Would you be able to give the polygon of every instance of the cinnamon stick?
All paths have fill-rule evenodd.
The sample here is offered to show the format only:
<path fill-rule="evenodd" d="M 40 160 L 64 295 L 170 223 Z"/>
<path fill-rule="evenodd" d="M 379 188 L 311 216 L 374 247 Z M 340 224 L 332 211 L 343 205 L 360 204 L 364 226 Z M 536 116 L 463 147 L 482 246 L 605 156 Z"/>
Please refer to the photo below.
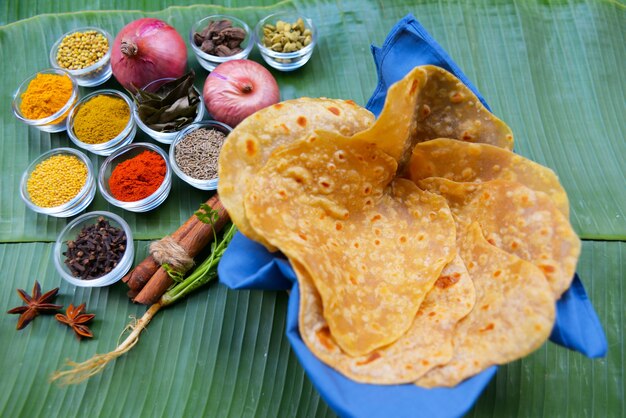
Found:
<path fill-rule="evenodd" d="M 123 277 L 122 281 L 126 283 L 130 290 L 127 295 L 131 298 L 134 298 L 160 267 L 159 263 L 150 254 L 147 257 L 125 276 Z M 193 228 L 193 227 L 201 222 L 194 213 L 183 225 L 181 225 L 171 236 L 176 242 L 180 242 Z M 220 200 L 217 194 L 216 194 L 204 203 L 212 207 Z"/>
<path fill-rule="evenodd" d="M 214 228 L 216 233 L 219 232 L 230 219 L 228 213 L 219 200 L 219 196 L 215 195 L 217 199 L 211 202 L 210 206 L 218 212 L 218 217 L 214 224 L 206 223 L 200 221 L 194 225 L 192 229 L 181 239 L 179 243 L 192 258 L 197 255 L 214 239 Z M 134 302 L 147 305 L 155 303 L 174 282 L 161 266 L 154 274 L 134 299 Z"/>

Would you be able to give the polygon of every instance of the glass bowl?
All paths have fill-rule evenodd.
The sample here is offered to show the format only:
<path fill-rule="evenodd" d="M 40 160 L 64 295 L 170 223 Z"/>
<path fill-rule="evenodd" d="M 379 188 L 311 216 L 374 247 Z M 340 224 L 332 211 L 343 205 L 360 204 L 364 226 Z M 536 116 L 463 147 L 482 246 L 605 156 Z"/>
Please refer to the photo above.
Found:
<path fill-rule="evenodd" d="M 82 98 L 72 109 L 67 119 L 67 129 L 68 135 L 74 144 L 81 148 L 98 155 L 107 156 L 122 147 L 131 143 L 135 136 L 137 130 L 133 115 L 133 110 L 134 104 L 128 96 L 119 91 L 110 89 L 102 89 L 94 92 Z M 101 95 L 105 95 L 122 99 L 129 106 L 129 121 L 123 130 L 115 137 L 105 143 L 92 144 L 84 142 L 79 139 L 74 131 L 75 118 L 81 106 L 93 98 Z"/>
<path fill-rule="evenodd" d="M 79 86 L 92 87 L 102 84 L 108 80 L 112 76 L 111 60 L 111 50 L 113 43 L 113 39 L 109 33 L 97 27 L 82 27 L 84 28 L 75 29 L 66 33 L 59 38 L 52 47 L 50 51 L 50 61 L 52 66 L 57 69 L 62 69 L 70 73 L 76 80 Z M 71 70 L 62 67 L 57 60 L 57 54 L 61 43 L 65 37 L 77 32 L 85 32 L 87 31 L 95 31 L 103 36 L 107 39 L 109 47 L 105 55 L 93 64 L 82 69 Z"/>
<path fill-rule="evenodd" d="M 204 128 L 213 129 L 221 132 L 227 136 L 232 132 L 232 127 L 217 121 L 203 121 L 191 125 L 182 130 L 170 146 L 169 153 L 170 165 L 177 176 L 187 183 L 196 188 L 203 190 L 213 190 L 217 189 L 218 183 L 218 177 L 207 180 L 196 179 L 184 173 L 177 163 L 175 156 L 175 149 L 177 144 L 188 134 L 199 129 Z M 216 162 L 216 170 L 217 168 L 217 160 Z"/>
<path fill-rule="evenodd" d="M 306 64 L 310 59 L 317 42 L 317 30 L 311 19 L 299 14 L 295 12 L 280 12 L 268 16 L 260 20 L 255 27 L 255 42 L 261 53 L 262 57 L 268 65 L 278 70 L 287 72 L 296 70 Z M 299 18 L 303 18 L 305 29 L 310 29 L 312 38 L 310 44 L 297 51 L 285 53 L 283 52 L 277 52 L 265 46 L 263 42 L 264 36 L 263 28 L 267 24 L 275 25 L 278 19 L 288 23 L 295 23 Z"/>
<path fill-rule="evenodd" d="M 241 20 L 231 16 L 225 15 L 212 15 L 200 20 L 193 25 L 190 31 L 190 36 L 189 40 L 190 44 L 199 64 L 204 68 L 210 72 L 217 66 L 222 63 L 230 60 L 241 59 L 246 59 L 249 55 L 254 45 L 253 38 L 248 25 Z M 194 34 L 201 31 L 208 26 L 210 21 L 222 20 L 223 19 L 229 19 L 234 27 L 242 28 L 246 32 L 246 36 L 240 46 L 242 51 L 234 55 L 222 57 L 206 53 L 194 43 Z"/>
<path fill-rule="evenodd" d="M 101 287 L 110 285 L 118 281 L 129 271 L 132 266 L 134 258 L 134 245 L 132 232 L 128 224 L 119 216 L 113 213 L 104 211 L 99 211 L 95 212 L 88 212 L 76 218 L 66 225 L 59 235 L 55 243 L 54 250 L 52 255 L 55 267 L 63 279 L 76 286 L 85 287 Z M 76 239 L 82 228 L 86 226 L 96 224 L 97 220 L 100 216 L 104 217 L 113 226 L 124 230 L 126 237 L 126 248 L 123 255 L 115 268 L 108 273 L 96 279 L 83 279 L 73 276 L 70 270 L 65 263 L 65 256 L 62 254 L 67 251 L 67 241 Z"/>
<path fill-rule="evenodd" d="M 148 143 L 135 143 L 122 147 L 113 153 L 102 163 L 98 177 L 98 186 L 103 197 L 112 204 L 123 209 L 134 212 L 145 212 L 154 209 L 166 200 L 171 188 L 171 168 L 169 162 L 168 155 L 158 146 Z M 166 171 L 164 179 L 160 186 L 149 196 L 136 201 L 122 201 L 115 198 L 110 191 L 109 180 L 112 172 L 118 164 L 138 155 L 145 151 L 152 151 L 157 153 L 164 159 L 166 166 Z"/>
<path fill-rule="evenodd" d="M 150 128 L 143 122 L 139 116 L 136 104 L 133 108 L 133 115 L 136 123 L 142 131 L 149 135 L 150 137 L 159 142 L 165 144 L 171 144 L 174 140 L 180 131 L 172 132 L 159 132 Z M 162 79 L 155 80 L 144 87 L 143 89 L 151 92 L 155 91 L 167 82 L 175 80 L 175 78 L 164 78 Z M 197 115 L 193 122 L 193 123 L 201 121 L 203 118 L 205 113 L 205 109 L 202 96 L 196 87 L 193 87 L 199 95 L 200 101 L 198 105 L 198 110 Z"/>
<path fill-rule="evenodd" d="M 66 129 L 66 119 L 71 108 L 78 99 L 79 93 L 78 85 L 75 79 L 66 71 L 58 69 L 46 69 L 31 75 L 24 80 L 13 94 L 13 98 L 12 107 L 15 117 L 28 125 L 36 127 L 42 131 L 51 133 L 60 132 Z M 20 109 L 22 101 L 22 96 L 26 91 L 30 83 L 38 74 L 51 74 L 68 76 L 72 82 L 72 92 L 70 97 L 66 104 L 54 114 L 40 119 L 30 119 L 24 116 Z"/>
<path fill-rule="evenodd" d="M 68 217 L 73 216 L 84 210 L 91 203 L 95 196 L 96 188 L 94 169 L 90 160 L 85 154 L 80 151 L 70 148 L 59 148 L 48 151 L 36 158 L 28 167 L 22 175 L 20 186 L 20 196 L 28 208 L 36 212 L 55 217 Z M 44 207 L 36 205 L 32 200 L 28 192 L 27 183 L 32 173 L 38 164 L 51 157 L 58 155 L 65 155 L 74 156 L 80 159 L 87 167 L 87 177 L 85 183 L 80 191 L 69 201 L 61 205 L 53 207 Z"/>

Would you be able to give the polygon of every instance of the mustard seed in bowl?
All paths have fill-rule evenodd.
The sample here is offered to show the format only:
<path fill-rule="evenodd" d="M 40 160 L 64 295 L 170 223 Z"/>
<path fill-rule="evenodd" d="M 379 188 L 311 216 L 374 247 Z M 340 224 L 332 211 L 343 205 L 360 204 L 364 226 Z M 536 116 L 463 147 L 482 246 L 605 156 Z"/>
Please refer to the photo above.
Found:
<path fill-rule="evenodd" d="M 69 155 L 53 155 L 37 165 L 30 175 L 27 182 L 27 190 L 31 200 L 35 205 L 46 208 L 59 206 L 70 201 L 73 198 L 81 191 L 86 182 L 88 174 L 88 169 L 84 162 L 75 156 Z"/>

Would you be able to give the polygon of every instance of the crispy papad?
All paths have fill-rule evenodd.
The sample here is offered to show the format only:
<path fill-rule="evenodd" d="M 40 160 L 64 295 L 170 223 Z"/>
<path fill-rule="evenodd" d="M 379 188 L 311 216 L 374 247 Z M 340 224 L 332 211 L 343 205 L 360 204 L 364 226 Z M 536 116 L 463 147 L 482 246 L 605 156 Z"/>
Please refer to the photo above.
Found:
<path fill-rule="evenodd" d="M 372 113 L 349 100 L 300 98 L 282 102 L 260 110 L 243 121 L 228 135 L 220 152 L 218 170 L 219 178 L 218 191 L 221 201 L 239 230 L 248 237 L 266 245 L 270 250 L 274 250 L 250 227 L 243 208 L 243 200 L 248 188 L 249 179 L 264 165 L 272 151 L 281 146 L 307 136 L 317 129 L 335 131 L 347 136 L 351 135 L 370 126 L 375 121 Z"/>
<path fill-rule="evenodd" d="M 476 302 L 473 311 L 460 321 L 455 330 L 453 339 L 454 355 L 449 363 L 433 369 L 416 381 L 417 385 L 427 388 L 441 386 L 451 387 L 492 365 L 503 364 L 525 356 L 541 346 L 549 336 L 555 319 L 555 305 L 551 290 L 540 269 L 530 263 L 497 248 L 487 242 L 483 236 L 478 223 L 472 223 L 466 230 L 466 235 L 459 237 L 460 254 L 467 268 L 476 290 Z"/>
<path fill-rule="evenodd" d="M 424 298 L 435 282 L 444 266 L 452 260 L 456 253 L 454 221 L 445 200 L 440 196 L 421 190 L 411 181 L 404 179 L 393 180 L 397 165 L 395 160 L 372 144 L 329 133 L 318 134 L 276 150 L 252 180 L 245 201 L 246 215 L 255 231 L 293 260 L 299 262 L 309 273 L 322 299 L 325 320 L 338 345 L 351 356 L 362 356 L 397 340 L 410 326 Z"/>
<path fill-rule="evenodd" d="M 486 143 L 511 150 L 513 146 L 513 135 L 509 127 L 485 108 L 479 100 L 467 86 L 452 74 L 442 68 L 430 65 L 416 67 L 402 79 L 390 86 L 382 112 L 374 124 L 368 129 L 355 134 L 353 138 L 375 143 L 382 149 L 397 160 L 401 166 L 407 165 L 412 149 L 418 143 L 442 137 L 456 139 L 461 141 L 477 143 Z"/>
<path fill-rule="evenodd" d="M 499 248 L 534 264 L 542 270 L 553 290 L 554 299 L 558 299 L 570 285 L 574 275 L 581 248 L 581 242 L 567 219 L 559 210 L 545 193 L 533 191 L 520 183 L 501 180 L 494 180 L 483 183 L 470 183 L 454 182 L 437 176 L 418 181 L 419 186 L 446 198 L 454 216 L 459 234 L 474 222 L 478 222 L 488 242 Z"/>
<path fill-rule="evenodd" d="M 533 190 L 543 192 L 549 195 L 561 212 L 569 219 L 569 207 L 568 198 L 555 173 L 550 169 L 503 148 L 481 143 L 469 143 L 446 138 L 440 138 L 420 143 L 414 147 L 409 170 L 411 179 L 415 182 L 430 177 L 441 177 L 458 182 L 483 182 L 496 179 L 518 182 Z"/>
<path fill-rule="evenodd" d="M 346 376 L 358 382 L 377 384 L 397 384 L 413 382 L 434 367 L 448 362 L 453 356 L 452 337 L 456 324 L 472 310 L 475 300 L 474 286 L 459 255 L 446 266 L 421 305 L 410 328 L 396 341 L 365 356 L 353 357 L 344 353 L 334 340 L 323 314 L 322 300 L 307 271 L 299 263 L 291 261 L 297 275 L 300 287 L 300 304 L 299 327 L 300 333 L 305 343 L 317 357 Z"/>

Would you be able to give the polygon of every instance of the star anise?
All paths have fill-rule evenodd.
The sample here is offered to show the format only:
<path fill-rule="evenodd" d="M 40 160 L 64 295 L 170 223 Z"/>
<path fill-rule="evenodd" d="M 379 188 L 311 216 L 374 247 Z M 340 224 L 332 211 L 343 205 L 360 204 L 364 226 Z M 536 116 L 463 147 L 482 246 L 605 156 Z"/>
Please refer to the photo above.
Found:
<path fill-rule="evenodd" d="M 95 314 L 81 314 L 85 307 L 85 303 L 84 303 L 75 308 L 71 303 L 66 310 L 66 315 L 60 314 L 56 314 L 55 317 L 58 321 L 67 325 L 76 333 L 78 339 L 85 338 L 92 338 L 93 334 L 89 328 L 85 324 L 90 321 L 95 317 Z"/>
<path fill-rule="evenodd" d="M 36 280 L 32 292 L 32 296 L 28 295 L 24 289 L 17 289 L 18 294 L 22 300 L 26 303 L 26 305 L 20 306 L 6 312 L 10 314 L 20 314 L 17 324 L 16 329 L 20 330 L 27 326 L 34 318 L 40 314 L 50 314 L 55 312 L 62 308 L 62 306 L 50 303 L 54 298 L 58 292 L 59 288 L 58 287 L 49 291 L 42 295 L 40 284 Z"/>

